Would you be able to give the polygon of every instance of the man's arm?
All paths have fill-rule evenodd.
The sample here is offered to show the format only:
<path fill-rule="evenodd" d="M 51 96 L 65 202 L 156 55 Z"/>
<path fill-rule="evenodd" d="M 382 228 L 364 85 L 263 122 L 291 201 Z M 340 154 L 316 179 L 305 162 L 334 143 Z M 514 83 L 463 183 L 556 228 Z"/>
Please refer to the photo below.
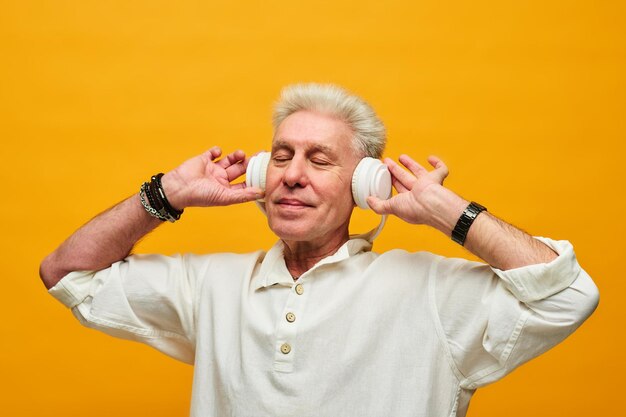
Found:
<path fill-rule="evenodd" d="M 134 195 L 95 217 L 76 231 L 53 252 L 44 259 L 40 266 L 40 276 L 47 289 L 51 288 L 66 275 L 70 272 L 82 270 L 100 270 L 127 256 L 136 242 L 159 225 L 161 221 L 149 215 L 140 203 L 138 195 Z"/>
<path fill-rule="evenodd" d="M 161 221 L 149 215 L 142 205 L 138 195 L 134 195 L 94 218 L 75 232 L 52 253 L 44 259 L 40 267 L 40 277 L 49 290 L 69 272 L 83 270 L 101 270 L 126 257 L 140 239 L 159 225 Z M 178 210 L 193 206 L 203 207 L 235 204 L 262 198 L 262 190 L 255 188 L 246 188 L 244 183 L 230 184 L 245 173 L 248 160 L 242 151 L 236 151 L 221 159 L 216 160 L 221 154 L 220 148 L 214 147 L 205 153 L 187 161 L 177 168 L 162 177 L 163 188 L 171 205 Z"/>
<path fill-rule="evenodd" d="M 429 273 L 429 296 L 435 307 L 436 321 L 441 327 L 441 332 L 437 332 L 452 359 L 451 365 L 463 388 L 472 390 L 498 380 L 520 365 L 558 344 L 574 331 L 592 314 L 598 303 L 598 290 L 589 276 L 579 265 L 570 242 L 535 238 L 483 211 L 475 219 L 469 230 L 464 246 L 491 266 L 459 259 L 441 257 Z M 427 159 L 435 169 L 429 172 L 406 155 L 401 155 L 400 162 L 411 171 L 406 171 L 393 161 L 385 160 L 392 174 L 392 180 L 398 194 L 388 200 L 368 199 L 375 212 L 393 214 L 411 223 L 431 225 L 449 236 L 469 202 L 442 186 L 449 171 L 442 161 L 435 157 Z"/>
<path fill-rule="evenodd" d="M 428 160 L 435 169 L 430 172 L 406 155 L 401 155 L 399 161 L 411 171 L 406 171 L 394 161 L 388 158 L 384 161 L 391 171 L 393 184 L 399 193 L 388 200 L 381 200 L 374 197 L 369 197 L 368 202 L 375 212 L 382 214 L 393 214 L 412 224 L 424 224 L 434 227 L 450 237 L 453 229 L 469 202 L 443 186 L 443 182 L 448 174 L 448 167 L 438 158 L 431 156 Z M 558 256 L 551 248 L 519 229 L 499 219 L 484 210 L 478 216 L 470 227 L 464 246 L 471 252 L 493 267 L 503 270 L 552 261 Z"/>

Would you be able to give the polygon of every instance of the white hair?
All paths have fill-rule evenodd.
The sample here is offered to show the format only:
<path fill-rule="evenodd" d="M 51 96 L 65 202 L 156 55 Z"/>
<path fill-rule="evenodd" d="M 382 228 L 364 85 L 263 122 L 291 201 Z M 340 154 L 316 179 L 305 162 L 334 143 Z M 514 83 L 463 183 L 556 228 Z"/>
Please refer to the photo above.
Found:
<path fill-rule="evenodd" d="M 274 108 L 273 119 L 274 132 L 282 122 L 290 115 L 299 111 L 315 111 L 335 117 L 345 122 L 353 133 L 353 143 L 356 150 L 362 152 L 367 156 L 375 158 L 381 158 L 386 142 L 386 130 L 382 122 L 378 117 L 371 106 L 359 97 L 338 86 L 327 84 L 308 83 L 290 85 L 283 88 L 279 99 Z"/>

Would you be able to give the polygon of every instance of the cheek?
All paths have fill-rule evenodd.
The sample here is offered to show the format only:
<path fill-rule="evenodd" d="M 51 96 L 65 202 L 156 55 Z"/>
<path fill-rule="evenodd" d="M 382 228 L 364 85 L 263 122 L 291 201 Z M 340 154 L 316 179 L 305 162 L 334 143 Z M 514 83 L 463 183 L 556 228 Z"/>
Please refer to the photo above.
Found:
<path fill-rule="evenodd" d="M 351 209 L 355 205 L 352 197 L 351 178 L 345 178 L 345 176 L 337 176 L 332 183 L 328 183 L 324 189 L 328 196 L 328 199 L 333 202 L 333 206 L 342 211 L 347 207 Z"/>
<path fill-rule="evenodd" d="M 270 168 L 268 168 L 266 175 L 266 181 L 265 190 L 268 194 L 275 190 L 277 186 L 280 182 L 280 176 L 277 170 Z"/>

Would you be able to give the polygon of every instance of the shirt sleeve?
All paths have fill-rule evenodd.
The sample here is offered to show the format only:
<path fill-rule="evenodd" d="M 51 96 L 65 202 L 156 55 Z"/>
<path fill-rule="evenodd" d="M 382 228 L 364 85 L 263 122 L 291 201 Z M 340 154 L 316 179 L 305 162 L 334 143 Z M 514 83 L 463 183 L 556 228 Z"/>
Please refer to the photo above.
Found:
<path fill-rule="evenodd" d="M 133 255 L 103 270 L 71 272 L 49 290 L 50 294 L 70 309 L 79 321 L 85 326 L 99 330 L 116 337 L 142 342 L 176 359 L 192 364 L 194 360 L 195 342 L 193 299 L 195 278 L 188 265 L 191 260 L 190 256 Z"/>
<path fill-rule="evenodd" d="M 592 314 L 598 303 L 598 290 L 589 276 L 578 264 L 571 244 L 566 241 L 555 241 L 544 238 L 537 238 L 553 249 L 559 255 L 554 261 L 504 271 L 479 263 L 459 259 L 441 258 L 434 265 L 430 275 L 430 294 L 440 336 L 444 341 L 451 364 L 463 388 L 474 389 L 498 380 L 520 365 L 546 351 L 566 338 Z"/>

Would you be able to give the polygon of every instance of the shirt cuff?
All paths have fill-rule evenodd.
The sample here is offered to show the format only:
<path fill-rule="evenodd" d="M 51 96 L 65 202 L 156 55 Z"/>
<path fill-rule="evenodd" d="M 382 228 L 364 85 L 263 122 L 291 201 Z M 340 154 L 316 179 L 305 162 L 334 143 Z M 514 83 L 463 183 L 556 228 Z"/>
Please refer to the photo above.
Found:
<path fill-rule="evenodd" d="M 523 302 L 530 302 L 544 299 L 565 289 L 576 279 L 581 270 L 574 253 L 572 244 L 566 240 L 556 241 L 542 237 L 533 237 L 551 248 L 558 254 L 557 258 L 547 263 L 535 264 L 504 271 L 496 268 L 491 268 L 503 281 L 516 298 Z"/>
<path fill-rule="evenodd" d="M 54 286 L 47 291 L 51 295 L 67 307 L 72 308 L 81 303 L 88 297 L 91 285 L 91 282 L 95 273 L 91 271 L 74 271 L 76 272 L 71 272 L 64 277 Z"/>

